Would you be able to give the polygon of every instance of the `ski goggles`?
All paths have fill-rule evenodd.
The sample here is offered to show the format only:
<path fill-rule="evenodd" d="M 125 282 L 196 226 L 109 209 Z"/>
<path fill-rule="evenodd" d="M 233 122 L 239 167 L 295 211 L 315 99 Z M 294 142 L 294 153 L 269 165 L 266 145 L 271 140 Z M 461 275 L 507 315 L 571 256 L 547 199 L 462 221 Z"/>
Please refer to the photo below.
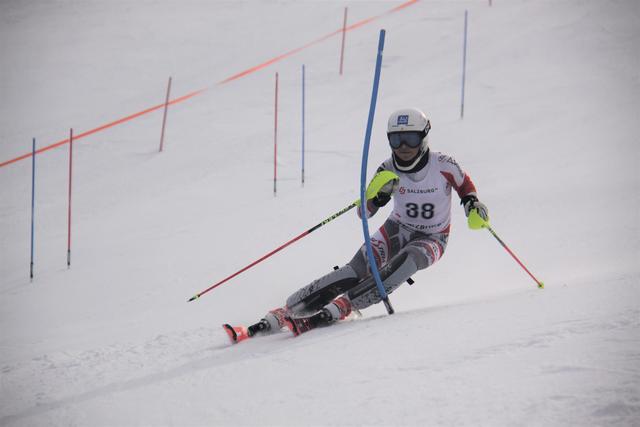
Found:
<path fill-rule="evenodd" d="M 404 144 L 411 148 L 415 148 L 420 146 L 426 134 L 425 132 L 413 131 L 407 132 L 396 132 L 388 134 L 389 145 L 394 149 L 398 149 L 403 144 Z"/>

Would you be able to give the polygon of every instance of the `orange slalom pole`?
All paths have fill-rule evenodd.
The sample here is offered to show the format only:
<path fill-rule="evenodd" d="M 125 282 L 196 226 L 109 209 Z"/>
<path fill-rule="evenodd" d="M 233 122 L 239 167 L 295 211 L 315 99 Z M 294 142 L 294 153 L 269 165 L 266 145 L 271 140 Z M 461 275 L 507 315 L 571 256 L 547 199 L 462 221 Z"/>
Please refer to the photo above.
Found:
<path fill-rule="evenodd" d="M 96 133 L 137 118 L 162 108 L 166 105 L 164 103 L 146 109 L 111 122 L 85 132 L 75 135 L 75 140 L 81 139 Z M 171 101 L 167 105 L 171 105 L 185 101 L 204 92 L 207 89 L 200 89 L 200 90 L 192 92 Z M 36 155 L 69 143 L 71 141 L 67 138 L 54 143 L 37 150 Z M 32 153 L 28 153 L 16 158 L 0 163 L 0 168 L 19 161 L 23 160 L 32 156 Z"/>
<path fill-rule="evenodd" d="M 172 77 L 170 75 L 168 82 L 166 97 L 164 107 L 162 126 L 161 133 L 159 152 L 163 152 L 163 146 L 165 131 L 168 107 L 169 103 L 171 86 L 172 81 Z"/>
<path fill-rule="evenodd" d="M 346 27 L 347 21 L 348 7 L 345 7 L 344 12 L 343 28 L 342 33 L 341 53 L 340 62 L 340 75 L 344 74 L 343 73 L 343 69 L 344 55 L 345 45 Z"/>
<path fill-rule="evenodd" d="M 274 185 L 273 189 L 274 193 L 274 198 L 277 193 L 277 141 L 278 119 L 278 74 L 276 71 L 275 78 L 275 105 L 274 110 L 275 108 L 274 121 L 274 173 L 273 177 Z"/>

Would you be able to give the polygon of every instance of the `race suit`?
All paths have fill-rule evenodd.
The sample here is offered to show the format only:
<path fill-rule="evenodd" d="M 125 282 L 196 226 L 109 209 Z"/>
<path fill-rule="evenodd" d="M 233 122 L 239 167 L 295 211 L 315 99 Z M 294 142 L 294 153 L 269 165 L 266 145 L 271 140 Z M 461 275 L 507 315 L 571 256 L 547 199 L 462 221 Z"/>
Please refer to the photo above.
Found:
<path fill-rule="evenodd" d="M 452 188 L 462 200 L 465 196 L 476 196 L 476 189 L 471 179 L 453 158 L 443 153 L 429 151 L 411 171 L 403 172 L 398 168 L 393 157 L 384 161 L 377 171 L 387 170 L 399 175 L 399 185 L 393 195 L 393 210 L 385 222 L 371 238 L 373 253 L 384 286 L 388 294 L 392 292 L 413 274 L 432 265 L 441 258 L 446 248 L 450 229 Z M 339 296 L 347 297 L 354 309 L 363 309 L 381 300 L 367 260 L 364 244 L 346 265 L 318 279 L 294 293 L 287 300 L 287 309 L 295 313 L 304 313 L 318 310 Z M 373 216 L 379 209 L 369 201 L 367 205 L 367 217 Z"/>

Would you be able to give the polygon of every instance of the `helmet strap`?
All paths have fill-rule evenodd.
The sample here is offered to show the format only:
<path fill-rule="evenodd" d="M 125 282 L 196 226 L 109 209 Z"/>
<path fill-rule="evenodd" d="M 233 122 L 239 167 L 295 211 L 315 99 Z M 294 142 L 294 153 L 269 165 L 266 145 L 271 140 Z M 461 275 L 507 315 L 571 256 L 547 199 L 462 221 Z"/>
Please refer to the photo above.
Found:
<path fill-rule="evenodd" d="M 415 168 L 429 150 L 423 145 L 417 155 L 413 159 L 406 161 L 404 161 L 396 157 L 395 153 L 392 152 L 392 158 L 396 169 L 405 172 L 411 171 L 414 167 Z"/>

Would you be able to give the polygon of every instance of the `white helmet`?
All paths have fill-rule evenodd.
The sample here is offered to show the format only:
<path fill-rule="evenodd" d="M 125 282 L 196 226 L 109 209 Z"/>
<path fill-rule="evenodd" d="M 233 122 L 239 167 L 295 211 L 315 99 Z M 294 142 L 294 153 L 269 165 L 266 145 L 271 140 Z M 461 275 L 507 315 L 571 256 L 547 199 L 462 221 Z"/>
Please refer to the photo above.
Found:
<path fill-rule="evenodd" d="M 430 121 L 422 111 L 413 108 L 398 110 L 391 114 L 388 121 L 387 134 L 390 145 L 392 149 L 398 148 L 403 144 L 413 148 L 420 146 L 420 150 L 417 156 L 409 163 L 403 162 L 396 158 L 395 154 L 393 155 L 396 166 L 399 170 L 407 171 L 413 169 L 419 162 L 427 152 L 428 140 L 427 135 L 431 127 Z"/>
<path fill-rule="evenodd" d="M 407 109 L 396 110 L 389 118 L 387 130 L 387 134 L 398 132 L 404 132 L 415 131 L 422 132 L 426 135 L 429 131 L 431 127 L 430 122 L 422 111 L 414 108 Z"/>

